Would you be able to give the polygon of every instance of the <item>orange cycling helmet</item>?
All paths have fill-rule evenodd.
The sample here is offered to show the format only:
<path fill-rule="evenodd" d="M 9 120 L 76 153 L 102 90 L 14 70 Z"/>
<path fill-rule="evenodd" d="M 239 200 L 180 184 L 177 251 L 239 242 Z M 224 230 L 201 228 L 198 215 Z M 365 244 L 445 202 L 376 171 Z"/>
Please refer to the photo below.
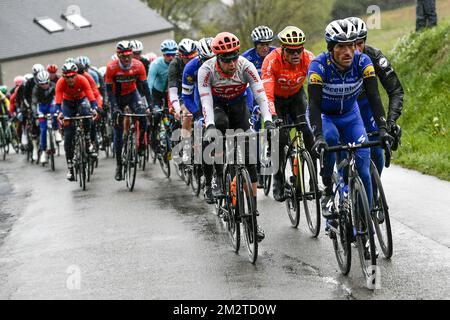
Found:
<path fill-rule="evenodd" d="M 239 50 L 240 48 L 240 44 L 239 40 L 234 34 L 227 32 L 222 32 L 218 34 L 217 34 L 213 41 L 211 46 L 214 53 L 214 54 L 218 55 L 222 54 L 231 53 Z"/>

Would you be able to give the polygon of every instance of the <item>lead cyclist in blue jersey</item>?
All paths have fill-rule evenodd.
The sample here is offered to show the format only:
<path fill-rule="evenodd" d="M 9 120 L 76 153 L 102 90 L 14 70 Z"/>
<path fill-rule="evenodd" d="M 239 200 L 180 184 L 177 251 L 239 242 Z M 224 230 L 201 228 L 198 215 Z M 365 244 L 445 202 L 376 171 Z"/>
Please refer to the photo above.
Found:
<path fill-rule="evenodd" d="M 373 64 L 368 56 L 356 50 L 355 42 L 357 38 L 356 27 L 348 20 L 337 20 L 332 22 L 326 27 L 325 36 L 328 52 L 324 52 L 311 62 L 308 72 L 308 88 L 311 126 L 313 130 L 316 140 L 313 148 L 319 153 L 328 146 L 334 146 L 339 144 L 360 143 L 368 141 L 367 135 L 357 102 L 358 97 L 363 87 L 364 88 L 373 113 L 374 119 L 379 129 L 379 136 L 383 145 L 389 143 L 389 139 L 383 106 L 378 90 L 378 85 Z M 356 150 L 356 166 L 368 195 L 372 194 L 372 187 L 370 175 L 370 150 L 366 148 Z M 326 153 L 324 159 L 324 168 L 321 173 L 323 182 L 325 186 L 325 193 L 322 204 L 326 205 L 332 198 L 332 174 L 336 159 L 334 153 Z M 324 217 L 329 218 L 331 213 L 327 210 L 323 210 Z M 370 207 L 372 197 L 368 197 Z"/>

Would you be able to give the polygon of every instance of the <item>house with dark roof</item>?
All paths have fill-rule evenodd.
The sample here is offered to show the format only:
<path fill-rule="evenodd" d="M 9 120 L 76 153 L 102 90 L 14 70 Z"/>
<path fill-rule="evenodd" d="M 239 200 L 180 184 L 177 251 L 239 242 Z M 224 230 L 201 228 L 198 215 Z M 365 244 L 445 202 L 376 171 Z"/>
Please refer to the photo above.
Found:
<path fill-rule="evenodd" d="M 88 56 L 94 66 L 105 66 L 115 52 L 115 46 L 118 41 L 136 39 L 142 41 L 144 45 L 144 52 L 154 52 L 160 55 L 160 44 L 164 39 L 173 38 L 173 26 L 144 3 L 138 0 L 12 0 L 1 0 L 0 5 L 1 18 L 0 27 L 2 31 L 0 47 L 0 84 L 12 85 L 15 76 L 30 73 L 33 64 L 38 63 L 45 65 L 52 63 L 56 64 L 60 67 L 67 57 Z"/>

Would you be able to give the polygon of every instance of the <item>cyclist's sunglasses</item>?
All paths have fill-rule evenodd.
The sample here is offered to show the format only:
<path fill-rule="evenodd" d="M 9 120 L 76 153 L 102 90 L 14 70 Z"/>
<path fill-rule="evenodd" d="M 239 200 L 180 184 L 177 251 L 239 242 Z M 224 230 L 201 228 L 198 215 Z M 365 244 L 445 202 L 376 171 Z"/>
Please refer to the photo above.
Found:
<path fill-rule="evenodd" d="M 290 55 L 292 55 L 296 53 L 301 54 L 303 52 L 304 48 L 302 47 L 300 48 L 295 49 L 285 48 L 285 52 L 289 54 Z"/>
<path fill-rule="evenodd" d="M 175 57 L 176 53 L 167 53 L 163 54 L 164 56 L 169 57 Z"/>
<path fill-rule="evenodd" d="M 71 79 L 75 77 L 76 75 L 77 74 L 73 74 L 69 75 L 63 75 L 63 77 L 67 79 Z"/>
<path fill-rule="evenodd" d="M 218 60 L 224 63 L 228 63 L 232 62 L 237 61 L 239 57 L 239 53 L 231 53 L 233 54 L 223 55 L 218 55 Z"/>

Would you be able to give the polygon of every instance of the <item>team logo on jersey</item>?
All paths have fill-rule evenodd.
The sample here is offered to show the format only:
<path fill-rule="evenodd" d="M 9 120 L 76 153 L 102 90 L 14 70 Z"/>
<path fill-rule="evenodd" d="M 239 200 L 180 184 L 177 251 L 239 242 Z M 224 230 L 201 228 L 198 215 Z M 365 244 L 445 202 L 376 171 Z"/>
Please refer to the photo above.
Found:
<path fill-rule="evenodd" d="M 188 83 L 194 83 L 193 77 L 190 75 L 188 75 L 186 79 Z"/>
<path fill-rule="evenodd" d="M 373 66 L 374 65 L 368 65 L 364 70 L 363 74 L 363 78 L 365 79 L 369 77 L 375 76 L 375 70 Z"/>
<path fill-rule="evenodd" d="M 384 57 L 380 59 L 379 62 L 380 67 L 384 69 L 388 67 L 388 62 L 386 58 Z"/>
<path fill-rule="evenodd" d="M 323 84 L 323 80 L 321 76 L 319 74 L 315 73 L 311 73 L 309 77 L 309 83 L 312 84 Z"/>

